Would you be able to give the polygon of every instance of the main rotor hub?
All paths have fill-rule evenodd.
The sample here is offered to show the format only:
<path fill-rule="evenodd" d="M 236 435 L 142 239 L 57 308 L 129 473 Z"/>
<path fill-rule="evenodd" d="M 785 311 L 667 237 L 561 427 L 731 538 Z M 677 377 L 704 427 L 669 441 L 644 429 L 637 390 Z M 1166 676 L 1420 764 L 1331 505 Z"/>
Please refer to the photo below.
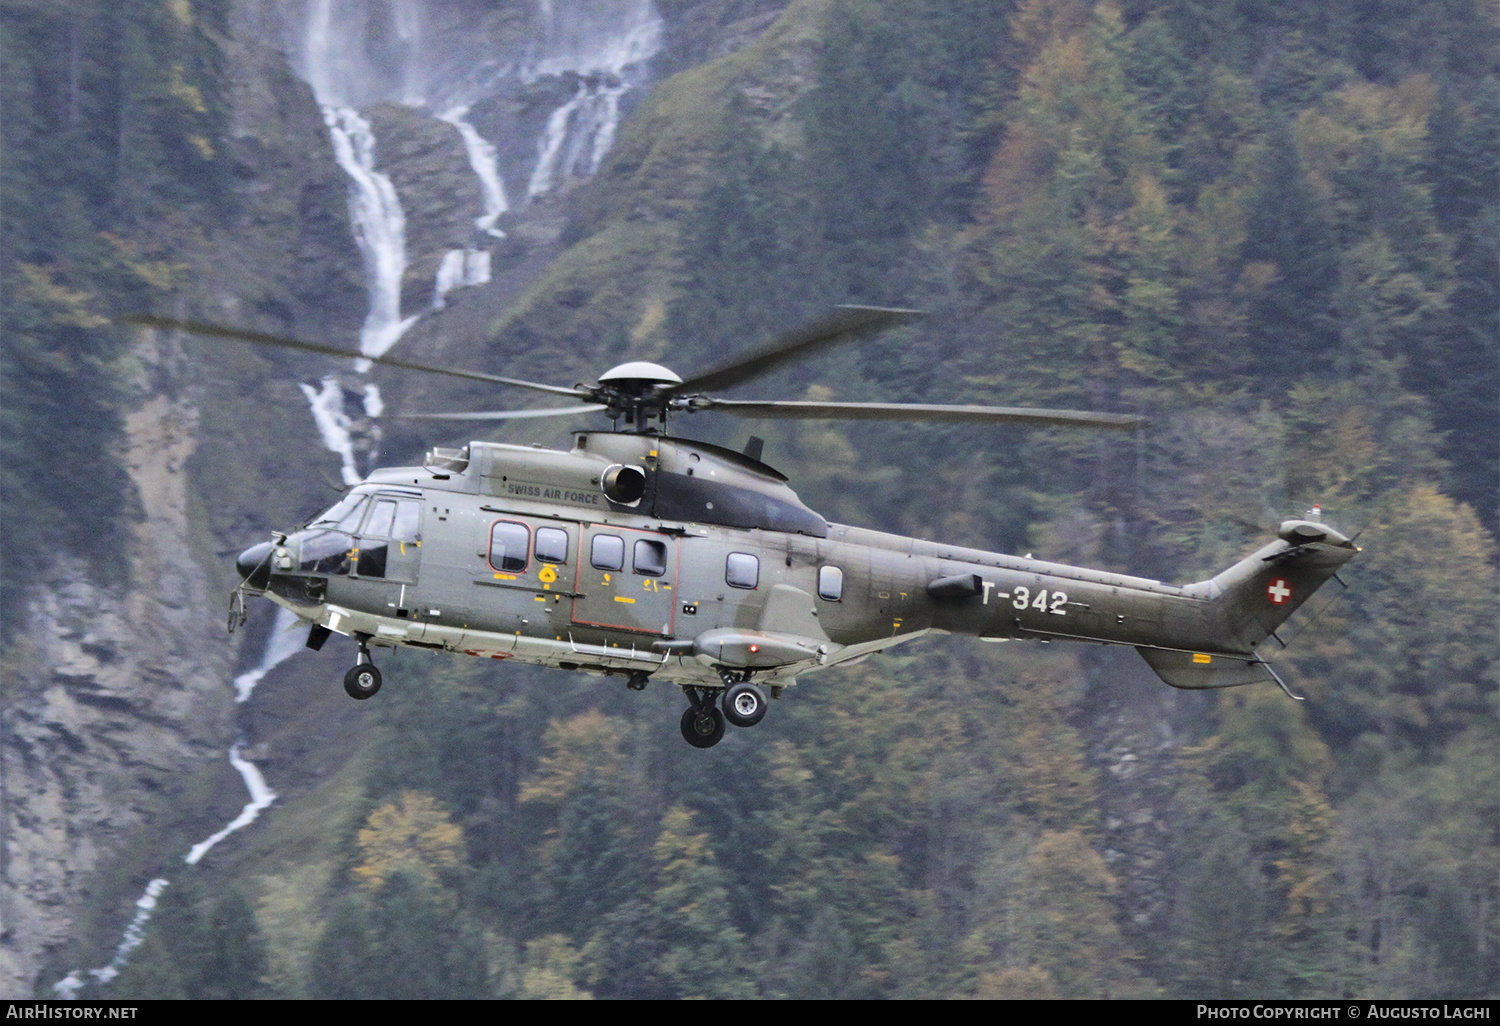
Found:
<path fill-rule="evenodd" d="M 650 394 L 657 386 L 682 384 L 682 380 L 676 373 L 661 365 L 642 361 L 636 361 L 619 365 L 602 374 L 598 380 L 599 384 L 610 386 L 624 394 L 641 395 Z"/>
<path fill-rule="evenodd" d="M 652 418 L 659 419 L 664 432 L 669 408 L 675 404 L 668 390 L 673 386 L 682 384 L 682 380 L 675 372 L 658 364 L 641 361 L 635 361 L 614 367 L 600 376 L 592 398 L 608 407 L 611 416 L 617 418 L 623 416 L 627 425 L 643 428 Z"/>

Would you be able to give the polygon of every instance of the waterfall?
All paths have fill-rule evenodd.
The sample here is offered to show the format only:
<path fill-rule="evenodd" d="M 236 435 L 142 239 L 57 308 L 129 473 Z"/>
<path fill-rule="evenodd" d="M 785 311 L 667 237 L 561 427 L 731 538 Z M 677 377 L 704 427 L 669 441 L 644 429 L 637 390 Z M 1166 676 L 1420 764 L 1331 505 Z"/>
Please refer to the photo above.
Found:
<path fill-rule="evenodd" d="M 469 162 L 480 182 L 484 212 L 475 219 L 475 225 L 480 231 L 498 238 L 504 238 L 504 232 L 495 227 L 498 217 L 510 210 L 499 171 L 497 148 L 482 137 L 466 119 L 470 109 L 469 105 L 460 105 L 438 115 L 439 119 L 454 126 L 459 132 L 464 142 Z"/>
<path fill-rule="evenodd" d="M 254 821 L 277 797 L 255 765 L 240 755 L 241 743 L 237 741 L 229 750 L 229 762 L 240 774 L 250 798 L 237 818 L 208 838 L 192 847 L 183 860 L 189 865 L 196 865 L 209 850 L 232 833 Z M 170 883 L 165 877 L 152 878 L 135 905 L 135 910 L 110 962 L 103 967 L 87 970 L 87 976 L 97 984 L 104 984 L 114 979 L 129 961 L 131 955 L 144 939 L 146 927 L 154 913 L 161 894 Z M 262 659 L 256 668 L 235 678 L 236 702 L 244 702 L 268 671 L 303 648 L 303 635 L 288 633 L 298 619 L 289 610 L 279 607 Z M 61 1000 L 75 1000 L 88 981 L 76 970 L 53 984 L 53 992 Z"/>
<path fill-rule="evenodd" d="M 235 677 L 233 684 L 236 694 L 236 703 L 242 703 L 248 700 L 258 684 L 271 669 L 303 649 L 306 635 L 293 630 L 299 622 L 297 616 L 288 609 L 278 605 L 275 618 L 262 660 L 255 668 Z"/>
<path fill-rule="evenodd" d="M 633 85 L 630 69 L 640 67 L 661 48 L 662 22 L 650 0 L 600 0 L 594 4 L 538 0 L 542 42 L 539 55 L 524 72 L 530 82 L 546 76 L 578 76 L 578 84 L 571 98 L 551 113 L 538 147 L 538 159 L 528 184 L 528 198 L 535 198 L 553 189 L 562 178 L 592 175 L 613 143 L 620 115 L 620 99 Z"/>
<path fill-rule="evenodd" d="M 345 395 L 343 386 L 337 375 L 327 375 L 321 381 L 321 389 L 305 383 L 298 385 L 307 398 L 317 429 L 325 447 L 340 457 L 342 478 L 345 485 L 357 484 L 364 479 L 357 466 L 354 445 L 353 422 L 345 411 Z"/>
<path fill-rule="evenodd" d="M 449 250 L 443 257 L 435 281 L 433 309 L 443 309 L 446 304 L 445 295 L 457 287 L 482 284 L 490 281 L 491 255 L 488 250 Z"/>
<path fill-rule="evenodd" d="M 271 804 L 277 797 L 276 793 L 267 786 L 263 776 L 255 765 L 240 756 L 241 743 L 237 742 L 229 751 L 229 762 L 239 772 L 251 799 L 244 807 L 238 817 L 210 837 L 192 847 L 184 860 L 188 865 L 196 865 L 207 852 L 229 835 L 254 821 L 262 810 Z"/>
<path fill-rule="evenodd" d="M 300 37 L 301 51 L 297 70 L 311 86 L 329 132 L 336 162 L 349 178 L 348 210 L 364 268 L 368 307 L 359 342 L 359 352 L 374 358 L 386 354 L 418 318 L 401 314 L 401 292 L 407 265 L 404 212 L 392 181 L 377 166 L 375 137 L 369 121 L 358 112 L 357 105 L 388 97 L 410 105 L 423 103 L 426 88 L 423 33 L 424 9 L 416 0 L 394 0 L 389 9 L 388 27 L 378 56 L 368 51 L 367 21 L 375 15 L 373 7 L 353 0 L 315 0 L 308 6 Z M 343 483 L 352 485 L 363 479 L 357 461 L 351 421 L 344 411 L 344 390 L 336 376 L 327 376 L 318 388 L 301 385 L 324 445 L 340 457 Z M 375 392 L 376 413 L 370 414 L 370 386 L 366 387 L 366 413 L 378 417 L 379 401 Z M 356 361 L 353 370 L 361 375 L 369 370 L 369 361 Z"/>
<path fill-rule="evenodd" d="M 527 73 L 530 78 L 569 73 L 603 72 L 619 77 L 630 67 L 642 64 L 658 52 L 661 45 L 662 23 L 651 0 L 537 0 L 541 44 L 539 53 Z"/>
<path fill-rule="evenodd" d="M 208 851 L 229 835 L 254 821 L 262 810 L 271 804 L 277 797 L 255 765 L 240 756 L 241 745 L 237 742 L 229 751 L 230 764 L 240 773 L 251 799 L 235 819 L 210 837 L 192 847 L 183 860 L 187 865 L 196 865 Z M 135 903 L 135 911 L 110 962 L 101 968 L 86 970 L 95 983 L 103 984 L 113 980 L 125 966 L 134 950 L 143 942 L 146 927 L 155 911 L 161 894 L 169 884 L 168 879 L 159 877 L 151 880 L 141 897 Z M 53 991 L 61 1000 L 77 1000 L 78 992 L 89 982 L 76 970 L 53 984 Z M 267 659 L 277 644 L 274 634 L 268 645 Z"/>
<path fill-rule="evenodd" d="M 375 169 L 375 139 L 369 123 L 350 107 L 324 107 L 324 118 L 333 141 L 335 159 L 353 182 L 349 196 L 349 209 L 357 243 L 363 258 L 369 306 L 360 341 L 360 351 L 368 356 L 383 356 L 418 318 L 402 318 L 400 311 L 401 286 L 406 267 L 405 242 L 405 218 L 395 189 L 388 176 Z"/>
<path fill-rule="evenodd" d="M 130 954 L 144 941 L 145 927 L 154 911 L 162 891 L 170 884 L 165 878 L 156 878 L 150 881 L 141 897 L 135 903 L 136 910 L 125 930 L 111 961 L 101 968 L 88 970 L 88 974 L 96 983 L 106 983 L 118 976 L 120 970 L 128 963 Z M 53 984 L 53 991 L 61 1000 L 76 1000 L 79 992 L 87 982 L 77 970 Z"/>
<path fill-rule="evenodd" d="M 290 18 L 288 46 L 296 72 L 310 85 L 322 111 L 336 161 L 349 178 L 348 209 L 364 267 L 368 306 L 358 350 L 367 356 L 385 355 L 419 317 L 401 315 L 401 288 L 407 267 L 404 211 L 390 177 L 378 168 L 376 137 L 360 108 L 384 100 L 427 111 L 460 132 L 470 168 L 479 181 L 482 207 L 473 220 L 477 237 L 505 238 L 497 221 L 510 210 L 502 175 L 499 150 L 470 120 L 475 105 L 487 98 L 550 78 L 577 79 L 568 99 L 550 111 L 535 143 L 536 161 L 528 176 L 527 199 L 549 193 L 569 179 L 593 174 L 613 143 L 626 93 L 644 82 L 644 64 L 661 48 L 662 22 L 650 0 L 534 0 L 535 32 L 521 53 L 488 53 L 482 36 L 451 32 L 440 47 L 432 36 L 431 12 L 442 0 L 306 0 Z M 301 384 L 323 445 L 340 457 L 342 479 L 347 486 L 363 481 L 356 456 L 360 439 L 376 440 L 384 401 L 374 383 L 345 384 L 338 375 L 326 375 L 317 385 Z M 72 972 L 52 986 L 58 998 L 74 999 L 89 982 L 105 983 L 115 978 L 144 939 L 144 931 L 169 881 L 158 876 L 146 885 L 109 963 L 101 968 Z M 237 741 L 227 754 L 250 796 L 237 818 L 189 850 L 183 862 L 195 866 L 213 846 L 254 821 L 278 797 Z M 441 308 L 452 289 L 486 283 L 491 277 L 491 251 L 474 245 L 444 253 L 435 278 L 433 306 Z M 245 702 L 270 670 L 302 648 L 303 635 L 290 630 L 296 616 L 279 608 L 259 665 L 233 679 L 237 702 Z M 363 374 L 371 364 L 356 360 L 353 372 Z M 524 137 L 511 151 L 531 145 Z M 450 16 L 463 5 L 450 4 Z"/>

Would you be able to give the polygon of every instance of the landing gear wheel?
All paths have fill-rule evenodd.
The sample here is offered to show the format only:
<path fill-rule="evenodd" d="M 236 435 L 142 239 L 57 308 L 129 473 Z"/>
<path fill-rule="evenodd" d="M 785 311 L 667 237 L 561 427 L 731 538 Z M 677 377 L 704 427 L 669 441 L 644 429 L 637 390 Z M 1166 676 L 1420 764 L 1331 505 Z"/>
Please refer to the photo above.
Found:
<path fill-rule="evenodd" d="M 350 697 L 359 700 L 365 700 L 376 694 L 381 689 L 382 677 L 380 672 L 372 663 L 362 663 L 349 670 L 344 679 L 344 689 Z"/>
<path fill-rule="evenodd" d="M 706 702 L 701 705 L 688 708 L 684 713 L 681 720 L 681 731 L 684 738 L 689 744 L 697 748 L 709 748 L 718 743 L 725 733 L 725 717 L 711 702 Z"/>
<path fill-rule="evenodd" d="M 725 690 L 721 701 L 724 717 L 731 723 L 738 727 L 750 727 L 759 723 L 765 716 L 767 709 L 767 699 L 761 688 L 749 682 L 740 682 L 728 686 Z"/>

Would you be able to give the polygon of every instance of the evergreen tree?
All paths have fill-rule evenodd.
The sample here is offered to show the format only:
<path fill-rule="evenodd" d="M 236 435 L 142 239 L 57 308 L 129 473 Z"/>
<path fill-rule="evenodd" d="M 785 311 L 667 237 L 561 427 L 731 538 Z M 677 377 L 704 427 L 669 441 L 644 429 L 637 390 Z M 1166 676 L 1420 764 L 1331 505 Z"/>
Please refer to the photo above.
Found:
<path fill-rule="evenodd" d="M 1301 163 L 1295 136 L 1284 126 L 1271 133 L 1264 147 L 1253 190 L 1246 200 L 1245 240 L 1241 248 L 1242 280 L 1252 287 L 1250 334 L 1257 372 L 1282 380 L 1320 371 L 1334 351 L 1336 342 L 1333 287 L 1338 280 L 1339 253 L 1325 205 L 1312 186 Z"/>

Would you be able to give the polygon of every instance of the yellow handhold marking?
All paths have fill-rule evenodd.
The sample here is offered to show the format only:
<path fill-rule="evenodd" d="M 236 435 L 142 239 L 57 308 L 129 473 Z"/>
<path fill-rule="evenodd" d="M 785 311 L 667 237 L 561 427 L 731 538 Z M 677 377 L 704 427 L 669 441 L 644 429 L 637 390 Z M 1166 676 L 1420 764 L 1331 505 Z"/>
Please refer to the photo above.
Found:
<path fill-rule="evenodd" d="M 622 596 L 614 596 L 614 601 L 625 603 L 634 604 L 636 600 L 630 597 Z"/>
<path fill-rule="evenodd" d="M 545 602 L 546 600 L 545 596 L 539 595 L 534 596 L 534 601 L 541 602 Z"/>
<path fill-rule="evenodd" d="M 1212 662 L 1212 658 L 1210 655 L 1201 653 L 1195 653 L 1193 656 L 1193 662 L 1199 664 L 1208 664 Z"/>

